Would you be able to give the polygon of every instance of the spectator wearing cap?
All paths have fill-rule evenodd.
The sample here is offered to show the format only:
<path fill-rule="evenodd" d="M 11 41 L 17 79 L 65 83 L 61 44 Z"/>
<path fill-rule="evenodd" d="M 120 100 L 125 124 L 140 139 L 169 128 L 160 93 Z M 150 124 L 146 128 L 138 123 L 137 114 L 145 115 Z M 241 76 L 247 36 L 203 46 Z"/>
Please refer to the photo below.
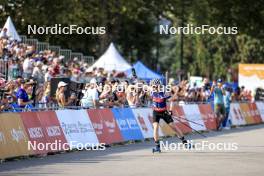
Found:
<path fill-rule="evenodd" d="M 96 84 L 97 82 L 95 78 L 93 78 L 92 80 L 91 78 L 90 85 L 86 84 L 86 88 L 83 93 L 84 93 L 84 95 L 81 100 L 81 106 L 85 108 L 97 108 L 99 103 L 98 102 L 99 100 L 97 88 L 97 84 Z"/>
<path fill-rule="evenodd" d="M 58 87 L 56 91 L 56 99 L 59 106 L 59 107 L 64 108 L 66 106 L 70 105 L 76 98 L 75 96 L 71 96 L 68 100 L 67 102 L 65 95 L 66 87 L 68 84 L 62 81 L 60 81 L 58 85 Z"/>

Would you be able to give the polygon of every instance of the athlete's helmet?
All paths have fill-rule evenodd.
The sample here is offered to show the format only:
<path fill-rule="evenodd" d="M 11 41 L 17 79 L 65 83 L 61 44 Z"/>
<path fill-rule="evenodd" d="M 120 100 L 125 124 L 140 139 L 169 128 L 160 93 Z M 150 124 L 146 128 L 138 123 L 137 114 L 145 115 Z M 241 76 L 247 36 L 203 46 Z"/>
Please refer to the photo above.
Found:
<path fill-rule="evenodd" d="M 152 85 L 160 85 L 161 83 L 162 82 L 158 79 L 153 79 L 151 82 Z"/>

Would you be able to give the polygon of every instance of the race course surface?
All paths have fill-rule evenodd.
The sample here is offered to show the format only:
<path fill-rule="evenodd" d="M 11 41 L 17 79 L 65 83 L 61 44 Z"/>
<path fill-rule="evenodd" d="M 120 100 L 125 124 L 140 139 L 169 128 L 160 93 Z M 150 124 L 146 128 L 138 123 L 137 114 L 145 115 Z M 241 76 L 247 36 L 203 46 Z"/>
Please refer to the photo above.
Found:
<path fill-rule="evenodd" d="M 240 176 L 263 175 L 264 171 L 264 124 L 244 127 L 234 129 L 227 131 L 203 133 L 208 136 L 205 139 L 198 135 L 191 135 L 187 136 L 188 139 L 192 138 L 197 143 L 205 140 L 211 143 L 218 143 L 222 142 L 229 143 L 238 143 L 238 150 L 234 151 L 211 151 L 207 149 L 202 151 L 186 151 L 180 150 L 168 151 L 152 154 L 151 149 L 153 146 L 153 141 L 111 147 L 103 151 L 79 151 L 47 156 L 43 158 L 32 158 L 13 161 L 8 161 L 0 164 L 0 175 L 51 175 L 70 175 L 109 176 L 126 176 L 130 175 L 147 176 L 171 175 L 184 176 L 190 175 L 205 176 L 220 176 L 225 175 Z M 177 137 L 163 139 L 163 141 L 175 142 L 179 142 Z"/>

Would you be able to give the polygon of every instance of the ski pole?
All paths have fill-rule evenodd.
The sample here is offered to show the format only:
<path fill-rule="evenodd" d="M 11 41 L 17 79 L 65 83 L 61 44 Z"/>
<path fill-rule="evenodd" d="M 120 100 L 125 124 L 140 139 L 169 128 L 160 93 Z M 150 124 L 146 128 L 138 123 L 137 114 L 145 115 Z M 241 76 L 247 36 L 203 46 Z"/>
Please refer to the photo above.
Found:
<path fill-rule="evenodd" d="M 200 124 L 196 122 L 189 120 L 185 118 L 183 119 L 185 120 L 192 123 L 196 124 L 200 126 L 204 126 L 203 127 L 205 126 L 202 124 Z M 171 117 L 177 118 L 178 122 L 179 121 L 179 117 L 175 116 L 173 116 Z"/>
<path fill-rule="evenodd" d="M 207 138 L 207 136 L 206 136 L 200 132 L 196 130 L 182 122 L 178 119 L 176 117 L 176 120 L 185 126 L 191 129 L 200 135 L 205 138 Z"/>

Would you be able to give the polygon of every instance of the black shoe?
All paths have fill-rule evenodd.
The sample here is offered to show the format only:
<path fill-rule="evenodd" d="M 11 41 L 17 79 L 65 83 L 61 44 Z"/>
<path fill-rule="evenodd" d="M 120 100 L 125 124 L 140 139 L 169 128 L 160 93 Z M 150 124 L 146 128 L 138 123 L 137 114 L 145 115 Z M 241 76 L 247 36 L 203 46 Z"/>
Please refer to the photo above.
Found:
<path fill-rule="evenodd" d="M 161 151 L 160 146 L 156 146 L 156 147 L 152 149 L 152 153 L 159 152 L 157 153 L 161 153 Z"/>

